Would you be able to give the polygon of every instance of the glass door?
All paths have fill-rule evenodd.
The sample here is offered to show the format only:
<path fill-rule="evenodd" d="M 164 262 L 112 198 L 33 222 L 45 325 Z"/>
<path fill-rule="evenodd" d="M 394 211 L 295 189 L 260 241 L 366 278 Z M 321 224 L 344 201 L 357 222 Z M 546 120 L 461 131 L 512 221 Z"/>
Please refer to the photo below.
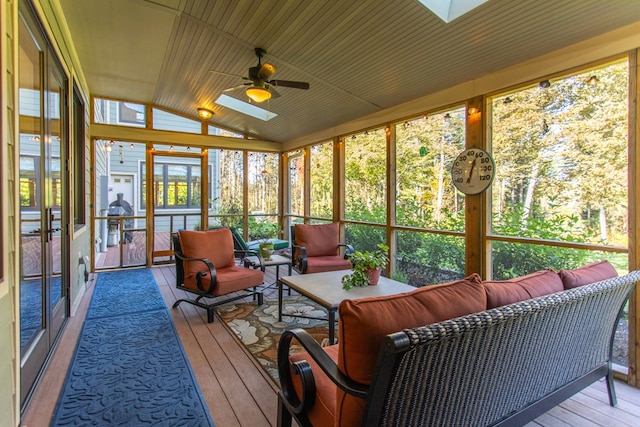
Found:
<path fill-rule="evenodd" d="M 20 323 L 21 375 L 21 402 L 25 401 L 43 366 L 68 315 L 68 299 L 67 294 L 69 275 L 68 267 L 67 212 L 66 182 L 63 165 L 66 158 L 66 88 L 67 80 L 61 67 L 55 60 L 29 10 L 22 10 L 19 22 L 20 68 L 19 81 L 20 131 L 19 160 L 20 238 Z"/>

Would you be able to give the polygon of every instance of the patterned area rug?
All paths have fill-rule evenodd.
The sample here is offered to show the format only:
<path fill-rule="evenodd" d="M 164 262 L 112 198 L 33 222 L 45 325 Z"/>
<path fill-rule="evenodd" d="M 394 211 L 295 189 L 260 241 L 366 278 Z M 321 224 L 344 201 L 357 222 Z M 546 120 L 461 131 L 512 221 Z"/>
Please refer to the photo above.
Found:
<path fill-rule="evenodd" d="M 228 328 L 236 334 L 240 340 L 259 362 L 265 370 L 279 386 L 277 367 L 277 347 L 281 334 L 286 330 L 297 328 L 304 328 L 323 346 L 328 344 L 328 329 L 326 320 L 322 320 L 294 317 L 290 315 L 297 315 L 326 318 L 327 314 L 326 310 L 303 296 L 292 296 L 286 298 L 283 304 L 283 321 L 278 323 L 278 301 L 264 301 L 263 306 L 258 306 L 254 303 L 243 303 L 222 305 L 217 311 L 219 316 Z M 292 352 L 299 352 L 305 350 L 292 341 Z"/>
<path fill-rule="evenodd" d="M 100 273 L 67 377 L 57 404 L 51 426 L 214 426 L 208 410 L 181 344 L 174 326 L 150 269 Z"/>

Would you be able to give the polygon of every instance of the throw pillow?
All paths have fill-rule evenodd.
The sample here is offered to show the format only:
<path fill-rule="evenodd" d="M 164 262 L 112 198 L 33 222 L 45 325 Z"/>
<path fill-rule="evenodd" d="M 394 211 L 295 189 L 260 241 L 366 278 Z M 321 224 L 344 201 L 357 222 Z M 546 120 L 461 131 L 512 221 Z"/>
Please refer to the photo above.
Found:
<path fill-rule="evenodd" d="M 614 267 L 606 260 L 598 261 L 572 270 L 560 270 L 559 274 L 563 283 L 565 289 L 570 289 L 603 280 L 619 276 Z"/>

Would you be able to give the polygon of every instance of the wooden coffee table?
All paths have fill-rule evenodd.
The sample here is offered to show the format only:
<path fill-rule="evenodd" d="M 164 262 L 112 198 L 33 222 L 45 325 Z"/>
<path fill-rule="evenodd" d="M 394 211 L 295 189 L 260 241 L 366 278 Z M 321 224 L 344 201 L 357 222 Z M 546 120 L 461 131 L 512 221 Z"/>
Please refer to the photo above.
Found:
<path fill-rule="evenodd" d="M 329 272 L 307 274 L 281 277 L 278 283 L 278 319 L 282 322 L 283 283 L 327 309 L 328 313 L 329 342 L 334 344 L 336 315 L 340 302 L 347 299 L 358 299 L 367 297 L 393 295 L 413 291 L 415 287 L 382 276 L 377 286 L 355 287 L 348 291 L 343 289 L 341 279 L 345 275 L 350 274 L 351 270 L 341 270 Z"/>

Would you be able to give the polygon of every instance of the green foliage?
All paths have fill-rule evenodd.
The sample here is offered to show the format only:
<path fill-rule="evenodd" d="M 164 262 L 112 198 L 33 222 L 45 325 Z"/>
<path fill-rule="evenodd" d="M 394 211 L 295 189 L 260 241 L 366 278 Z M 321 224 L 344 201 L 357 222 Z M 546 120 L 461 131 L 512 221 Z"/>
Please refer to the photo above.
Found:
<path fill-rule="evenodd" d="M 350 256 L 349 260 L 354 264 L 353 269 L 351 274 L 347 275 L 342 278 L 343 287 L 345 290 L 349 290 L 353 287 L 361 287 L 368 286 L 369 282 L 366 272 L 371 269 L 376 269 L 385 267 L 389 261 L 388 255 L 389 247 L 384 244 L 378 244 L 376 250 L 372 251 L 356 251 Z"/>
<path fill-rule="evenodd" d="M 254 217 L 249 217 L 249 240 L 260 240 L 265 241 L 271 238 L 277 238 L 278 225 L 276 223 L 265 221 L 259 221 Z"/>

